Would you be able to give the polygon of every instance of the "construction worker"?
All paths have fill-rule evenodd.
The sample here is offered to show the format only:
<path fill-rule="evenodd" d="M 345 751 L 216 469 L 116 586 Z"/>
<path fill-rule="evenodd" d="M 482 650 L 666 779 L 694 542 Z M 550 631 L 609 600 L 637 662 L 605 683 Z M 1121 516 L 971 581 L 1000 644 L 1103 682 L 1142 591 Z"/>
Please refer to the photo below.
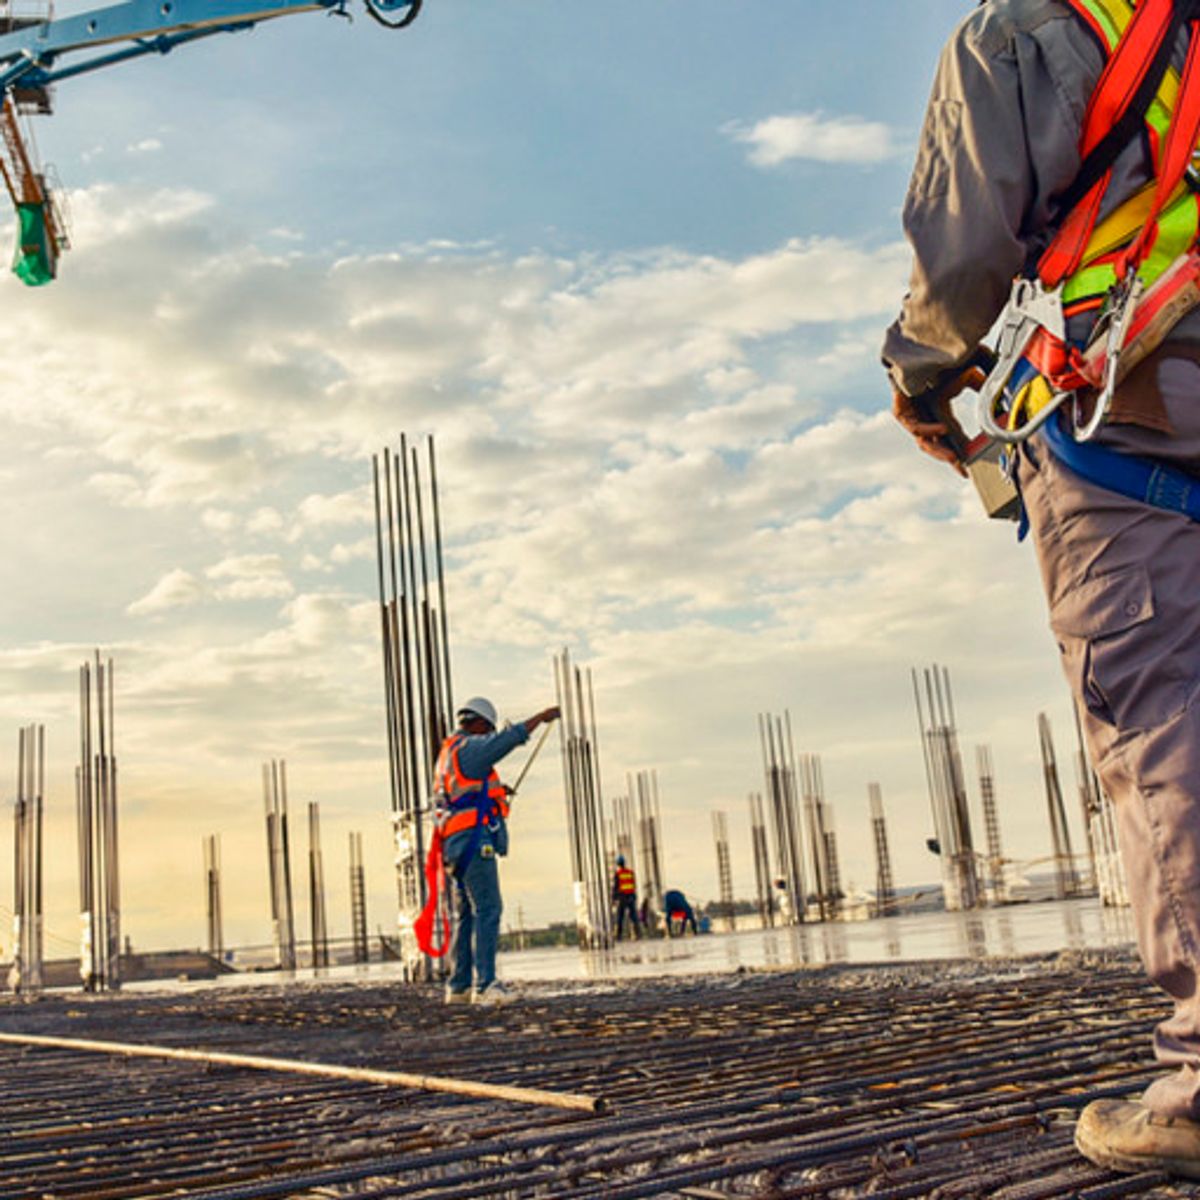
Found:
<path fill-rule="evenodd" d="M 663 903 L 668 935 L 669 937 L 682 936 L 690 925 L 693 935 L 698 935 L 698 927 L 694 911 L 683 893 L 674 888 L 664 893 Z"/>
<path fill-rule="evenodd" d="M 442 743 L 435 769 L 435 789 L 438 799 L 438 822 L 443 841 L 443 858 L 448 876 L 453 879 L 453 930 L 450 949 L 452 968 L 445 995 L 446 1003 L 502 1004 L 513 998 L 496 976 L 496 962 L 502 907 L 497 860 L 508 853 L 507 825 L 510 790 L 501 783 L 494 765 L 527 739 L 538 725 L 558 718 L 560 710 L 554 706 L 497 732 L 497 711 L 487 698 L 477 697 L 465 702 L 458 710 L 459 729 Z"/>
<path fill-rule="evenodd" d="M 915 259 L 908 292 L 883 345 L 896 417 L 925 452 L 962 470 L 949 439 L 959 434 L 947 397 L 981 380 L 965 368 L 975 348 L 1004 311 L 998 351 L 1033 355 L 1032 376 L 1042 392 L 1078 396 L 1015 451 L 1015 475 L 1037 553 L 1061 662 L 1084 720 L 1090 756 L 1114 805 L 1139 947 L 1148 975 L 1172 997 L 1175 1012 L 1155 1030 L 1155 1056 L 1170 1069 L 1138 1098 L 1094 1100 L 1081 1111 L 1075 1135 L 1080 1152 L 1097 1164 L 1124 1170 L 1161 1170 L 1200 1179 L 1200 702 L 1200 525 L 1186 514 L 1126 494 L 1119 467 L 1165 466 L 1176 483 L 1200 474 L 1200 309 L 1158 329 L 1166 337 L 1116 386 L 1111 408 L 1090 442 L 1077 441 L 1069 424 L 1089 425 L 1097 410 L 1073 384 L 1061 362 L 1038 358 L 1026 336 L 1058 348 L 1076 368 L 1099 308 L 1105 308 L 1105 353 L 1121 350 L 1136 274 L 1147 269 L 1145 230 L 1166 264 L 1194 246 L 1196 195 L 1171 178 L 1187 166 L 1197 139 L 1192 127 L 1171 138 L 1166 126 L 1172 108 L 1187 108 L 1164 92 L 1122 129 L 1118 114 L 1139 96 L 1138 66 L 1106 71 L 1137 22 L 1163 21 L 1165 53 L 1141 56 L 1179 65 L 1184 44 L 1200 49 L 1200 36 L 1174 23 L 1170 0 L 989 0 L 968 14 L 943 50 L 902 215 Z M 1072 446 L 1099 447 L 1105 470 L 1066 464 Z M 1153 179 L 1178 207 L 1178 228 L 1155 216 L 1160 194 L 1142 187 Z M 1015 275 L 1038 276 L 1004 309 Z M 1106 247 L 1096 239 L 1106 230 L 1125 223 Z M 938 603 L 937 581 L 930 580 L 930 603 Z"/>
<path fill-rule="evenodd" d="M 636 894 L 637 890 L 635 874 L 626 864 L 624 855 L 617 855 L 612 884 L 611 900 L 616 906 L 616 941 L 622 938 L 626 916 L 630 923 L 631 933 L 637 940 L 641 940 L 641 927 L 638 915 Z"/>

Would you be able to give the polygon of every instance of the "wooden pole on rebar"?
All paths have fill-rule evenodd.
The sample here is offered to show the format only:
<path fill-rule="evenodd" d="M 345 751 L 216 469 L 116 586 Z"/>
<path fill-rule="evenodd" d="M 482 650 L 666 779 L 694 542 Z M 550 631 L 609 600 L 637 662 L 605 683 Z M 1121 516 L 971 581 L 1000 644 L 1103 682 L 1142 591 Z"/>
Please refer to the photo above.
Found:
<path fill-rule="evenodd" d="M 606 1111 L 606 1101 L 599 1097 L 471 1081 L 454 1078 L 251 1055 L 89 1039 L 80 1039 L 46 1035 L 0 1033 L 0 1043 L 133 1057 L 160 1059 L 329 1078 L 542 1106 L 600 1114 Z"/>

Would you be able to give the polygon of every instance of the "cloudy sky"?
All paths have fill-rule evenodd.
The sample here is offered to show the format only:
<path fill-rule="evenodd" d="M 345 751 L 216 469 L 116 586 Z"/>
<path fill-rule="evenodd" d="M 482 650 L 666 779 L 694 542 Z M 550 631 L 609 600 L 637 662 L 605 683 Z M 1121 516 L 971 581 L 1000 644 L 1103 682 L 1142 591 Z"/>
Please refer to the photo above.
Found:
<path fill-rule="evenodd" d="M 909 670 L 937 661 L 951 668 L 964 751 L 993 746 L 1006 851 L 1029 860 L 1049 850 L 1034 721 L 1047 710 L 1069 761 L 1074 737 L 1030 550 L 983 516 L 952 474 L 919 456 L 890 421 L 877 347 L 907 278 L 898 215 L 934 61 L 965 0 L 825 4 L 681 0 L 590 5 L 548 0 L 433 0 L 405 34 L 310 13 L 63 84 L 37 139 L 67 187 L 75 240 L 57 282 L 38 291 L 0 280 L 9 349 L 0 397 L 3 546 L 0 767 L 15 782 L 18 727 L 46 723 L 48 954 L 67 953 L 76 940 L 74 798 L 78 668 L 96 646 L 116 661 L 125 928 L 137 946 L 199 945 L 204 937 L 201 838 L 222 835 L 227 944 L 269 939 L 260 765 L 286 758 L 294 803 L 321 802 L 331 931 L 347 934 L 346 834 L 365 834 L 371 928 L 395 923 L 370 489 L 372 452 L 433 433 L 442 483 L 456 694 L 487 693 L 514 719 L 552 702 L 551 654 L 563 645 L 593 669 L 607 791 L 637 769 L 656 768 L 662 796 L 668 881 L 705 900 L 717 890 L 709 811 L 728 812 L 737 893 L 753 895 L 746 794 L 763 786 L 755 714 L 790 710 L 798 751 L 820 754 L 848 882 L 873 885 L 866 785 L 881 783 L 899 884 L 937 878 Z M 561 771 L 546 754 L 520 798 L 504 880 L 511 918 L 566 919 L 571 909 Z M 8 818 L 0 831 L 0 917 L 12 897 Z"/>

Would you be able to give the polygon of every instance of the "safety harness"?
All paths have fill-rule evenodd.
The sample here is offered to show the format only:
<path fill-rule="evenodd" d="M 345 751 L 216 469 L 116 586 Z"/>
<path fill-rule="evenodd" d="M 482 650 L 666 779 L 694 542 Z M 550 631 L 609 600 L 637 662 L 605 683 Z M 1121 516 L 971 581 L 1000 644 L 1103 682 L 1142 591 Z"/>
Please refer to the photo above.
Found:
<path fill-rule="evenodd" d="M 1029 272 L 1017 279 L 1001 323 L 996 366 L 981 389 L 980 418 L 985 434 L 1007 445 L 1025 440 L 1069 401 L 1075 440 L 1089 441 L 1105 419 L 1116 385 L 1161 342 L 1184 314 L 1200 304 L 1200 202 L 1191 168 L 1200 134 L 1200 3 L 1194 0 L 1073 0 L 1064 0 L 1096 36 L 1107 60 L 1086 109 L 1080 141 L 1081 169 L 1059 204 L 1055 236 Z M 1117 156 L 1139 130 L 1144 133 L 1153 168 L 1153 179 L 1100 221 L 1100 214 Z M 1067 338 L 1067 320 L 1094 313 L 1090 337 L 1082 344 Z M 1186 24 L 1190 40 L 1182 73 L 1171 66 L 1171 55 Z"/>
<path fill-rule="evenodd" d="M 494 769 L 485 780 L 470 779 L 462 771 L 459 754 L 467 736 L 460 732 L 450 736 L 442 745 L 435 768 L 435 788 L 438 799 L 434 829 L 425 865 L 427 903 L 414 922 L 414 935 L 422 952 L 432 957 L 442 957 L 449 948 L 451 924 L 447 910 L 448 893 L 444 855 L 444 843 L 457 833 L 470 829 L 472 834 L 452 867 L 459 888 L 463 887 L 466 869 L 479 851 L 484 831 L 509 814 L 507 793 Z"/>

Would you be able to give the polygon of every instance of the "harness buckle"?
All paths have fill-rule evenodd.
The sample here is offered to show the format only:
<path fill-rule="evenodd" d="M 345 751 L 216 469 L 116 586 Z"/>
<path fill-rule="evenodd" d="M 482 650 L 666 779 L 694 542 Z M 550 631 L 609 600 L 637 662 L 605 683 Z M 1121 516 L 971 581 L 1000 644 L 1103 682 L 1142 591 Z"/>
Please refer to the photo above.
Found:
<path fill-rule="evenodd" d="M 1019 277 L 1014 280 L 1009 300 L 1002 315 L 996 350 L 997 361 L 980 391 L 978 407 L 980 427 L 989 438 L 1007 445 L 1020 443 L 1037 430 L 1072 393 L 1058 393 L 1036 414 L 1017 428 L 1009 430 L 1004 405 L 1006 386 L 1038 330 L 1045 329 L 1052 338 L 1064 342 L 1066 333 L 1060 287 L 1048 291 L 1040 279 Z"/>

